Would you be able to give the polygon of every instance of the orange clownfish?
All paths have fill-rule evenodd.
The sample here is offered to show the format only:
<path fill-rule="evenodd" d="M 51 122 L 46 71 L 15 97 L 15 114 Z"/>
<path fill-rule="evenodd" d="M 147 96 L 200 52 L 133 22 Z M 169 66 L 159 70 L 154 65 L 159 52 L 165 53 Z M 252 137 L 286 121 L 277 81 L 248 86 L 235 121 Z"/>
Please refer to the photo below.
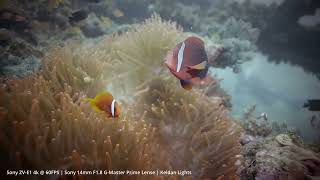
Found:
<path fill-rule="evenodd" d="M 107 114 L 108 117 L 112 117 L 115 118 L 120 116 L 120 109 L 119 105 L 113 97 L 109 92 L 101 92 L 103 93 L 99 93 L 94 99 L 90 98 L 85 99 L 90 102 L 91 107 L 97 111 L 97 112 L 101 112 Z"/>
<path fill-rule="evenodd" d="M 165 63 L 169 69 L 171 73 L 179 79 L 182 87 L 187 90 L 191 90 L 193 85 L 198 85 L 206 81 L 209 64 L 208 66 L 208 60 L 204 45 L 204 42 L 200 38 L 192 36 L 188 38 L 174 47 L 173 50 L 169 51 L 167 54 Z"/>

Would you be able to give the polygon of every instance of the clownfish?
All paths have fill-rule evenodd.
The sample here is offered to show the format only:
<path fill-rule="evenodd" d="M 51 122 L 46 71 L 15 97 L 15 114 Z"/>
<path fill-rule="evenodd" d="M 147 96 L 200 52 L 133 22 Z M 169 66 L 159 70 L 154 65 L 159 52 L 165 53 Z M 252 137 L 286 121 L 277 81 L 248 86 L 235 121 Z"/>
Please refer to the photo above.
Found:
<path fill-rule="evenodd" d="M 191 90 L 193 85 L 197 85 L 205 83 L 207 78 L 208 66 L 209 68 L 207 54 L 205 50 L 204 42 L 200 38 L 192 36 L 187 38 L 187 39 L 177 45 L 170 51 L 167 54 L 165 61 L 166 66 L 167 66 L 172 74 L 179 79 L 182 87 L 187 90 Z"/>
<path fill-rule="evenodd" d="M 120 106 L 109 92 L 103 92 L 96 95 L 96 97 L 94 99 L 90 98 L 84 99 L 89 102 L 90 102 L 91 107 L 98 112 L 100 112 L 105 113 L 108 117 L 112 117 L 115 118 L 120 116 Z"/>

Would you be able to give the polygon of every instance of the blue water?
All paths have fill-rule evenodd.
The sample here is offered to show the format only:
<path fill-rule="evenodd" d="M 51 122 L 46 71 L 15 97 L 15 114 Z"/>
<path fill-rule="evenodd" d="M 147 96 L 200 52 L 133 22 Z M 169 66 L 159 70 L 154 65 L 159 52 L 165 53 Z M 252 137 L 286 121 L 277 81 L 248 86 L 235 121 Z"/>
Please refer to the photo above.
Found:
<path fill-rule="evenodd" d="M 303 103 L 310 98 L 320 98 L 320 80 L 313 75 L 304 71 L 301 67 L 283 63 L 275 64 L 268 61 L 268 57 L 258 53 L 252 55 L 252 60 L 241 65 L 242 72 L 236 74 L 230 69 L 211 69 L 211 73 L 215 74 L 219 78 L 223 78 L 221 85 L 232 97 L 232 101 L 233 106 L 232 113 L 233 117 L 241 117 L 246 107 L 257 104 L 256 113 L 266 112 L 270 120 L 287 123 L 288 127 L 297 128 L 301 131 L 302 137 L 308 140 L 314 140 L 320 138 L 320 129 L 315 129 L 310 126 L 310 119 L 312 115 L 317 115 L 320 119 L 320 113 L 312 112 L 302 108 Z"/>

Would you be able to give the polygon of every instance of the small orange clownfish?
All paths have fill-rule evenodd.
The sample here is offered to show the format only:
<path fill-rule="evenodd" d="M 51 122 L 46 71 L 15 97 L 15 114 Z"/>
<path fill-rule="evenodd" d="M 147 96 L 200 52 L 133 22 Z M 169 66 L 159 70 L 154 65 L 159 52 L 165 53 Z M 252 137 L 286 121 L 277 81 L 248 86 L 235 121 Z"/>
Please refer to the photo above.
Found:
<path fill-rule="evenodd" d="M 166 57 L 165 62 L 171 73 L 179 79 L 182 87 L 187 90 L 191 90 L 193 85 L 198 85 L 205 82 L 207 78 L 208 66 L 209 68 L 208 62 L 208 58 L 205 49 L 204 42 L 200 38 L 192 36 L 183 41 L 173 48 L 173 50 L 169 51 Z"/>
<path fill-rule="evenodd" d="M 96 95 L 96 97 L 94 99 L 90 98 L 85 99 L 90 102 L 91 107 L 97 111 L 97 112 L 101 112 L 107 114 L 108 117 L 111 117 L 116 118 L 120 116 L 120 106 L 109 92 L 103 92 Z"/>

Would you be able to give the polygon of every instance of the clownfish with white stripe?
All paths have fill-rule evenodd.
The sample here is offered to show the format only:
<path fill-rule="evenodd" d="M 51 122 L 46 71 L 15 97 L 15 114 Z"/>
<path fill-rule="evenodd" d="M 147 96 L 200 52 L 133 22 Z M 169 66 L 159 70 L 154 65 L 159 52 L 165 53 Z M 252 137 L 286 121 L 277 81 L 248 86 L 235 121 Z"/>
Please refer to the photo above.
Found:
<path fill-rule="evenodd" d="M 90 102 L 91 107 L 98 112 L 104 113 L 105 114 L 109 117 L 116 118 L 120 116 L 120 112 L 121 113 L 119 104 L 117 102 L 109 92 L 103 92 L 98 94 L 97 94 L 95 98 L 94 99 L 90 98 L 89 98 L 84 99 L 89 102 Z"/>
<path fill-rule="evenodd" d="M 182 87 L 187 90 L 191 90 L 193 85 L 202 85 L 207 83 L 205 82 L 210 80 L 207 75 L 208 69 L 209 67 L 208 62 L 208 58 L 205 49 L 204 42 L 200 38 L 192 36 L 187 38 L 187 39 L 177 45 L 170 51 L 167 54 L 165 63 L 169 69 L 172 74 L 179 79 Z"/>

